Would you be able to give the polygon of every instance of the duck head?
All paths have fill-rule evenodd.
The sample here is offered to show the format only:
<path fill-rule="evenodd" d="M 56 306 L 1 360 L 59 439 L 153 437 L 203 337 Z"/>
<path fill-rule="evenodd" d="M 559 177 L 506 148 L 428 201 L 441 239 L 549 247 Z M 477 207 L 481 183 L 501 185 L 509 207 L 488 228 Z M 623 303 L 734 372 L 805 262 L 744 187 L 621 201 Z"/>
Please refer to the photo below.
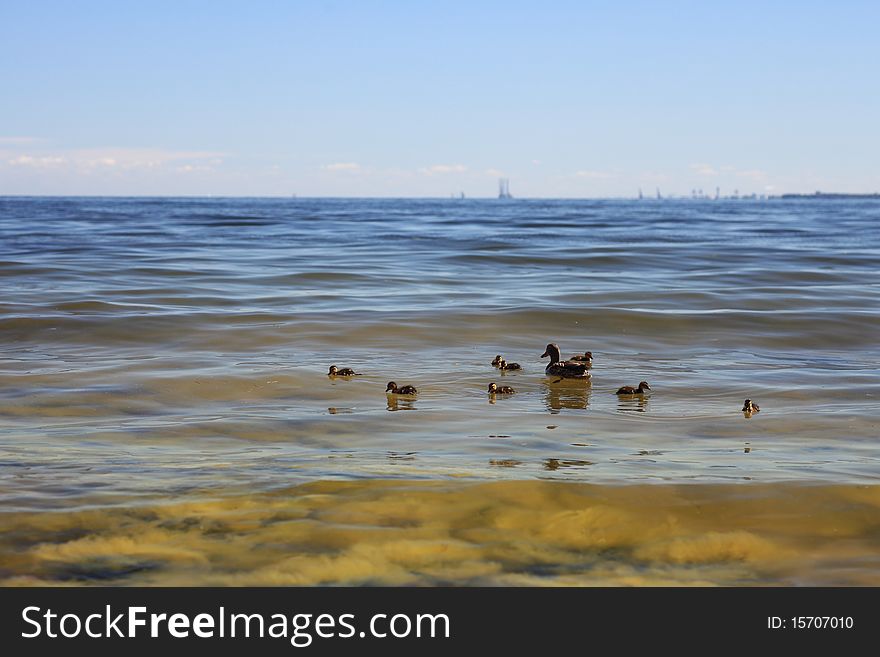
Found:
<path fill-rule="evenodd" d="M 489 384 L 488 389 L 488 393 L 496 393 L 497 391 L 497 383 L 493 382 Z"/>
<path fill-rule="evenodd" d="M 393 381 L 388 383 L 386 388 L 386 392 L 392 392 L 397 389 L 398 385 Z"/>
<path fill-rule="evenodd" d="M 542 358 L 550 356 L 551 363 L 561 362 L 560 348 L 555 343 L 549 343 L 546 348 L 545 352 L 541 356 Z"/>
<path fill-rule="evenodd" d="M 753 404 L 751 400 L 749 399 L 745 399 L 744 404 L 742 411 L 745 412 L 751 412 L 753 409 Z"/>
<path fill-rule="evenodd" d="M 491 364 L 497 366 L 500 362 L 504 360 L 502 356 L 499 354 L 497 355 L 496 355 Z"/>
<path fill-rule="evenodd" d="M 643 390 L 651 390 L 650 386 L 649 385 L 646 381 L 641 381 L 638 387 Z"/>
<path fill-rule="evenodd" d="M 329 369 L 328 375 L 333 375 L 337 374 L 338 370 L 337 366 L 335 365 L 331 365 Z"/>
<path fill-rule="evenodd" d="M 592 360 L 592 352 L 590 351 L 586 351 L 585 353 L 585 357 L 590 360 Z"/>

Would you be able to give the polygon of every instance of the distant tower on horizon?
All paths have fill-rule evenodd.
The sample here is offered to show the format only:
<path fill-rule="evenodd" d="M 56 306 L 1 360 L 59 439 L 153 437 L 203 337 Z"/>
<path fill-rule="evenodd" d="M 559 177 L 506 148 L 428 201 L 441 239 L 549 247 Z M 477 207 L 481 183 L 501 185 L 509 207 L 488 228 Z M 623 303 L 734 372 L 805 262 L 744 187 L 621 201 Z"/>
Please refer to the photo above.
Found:
<path fill-rule="evenodd" d="M 641 200 L 643 199 L 643 195 L 642 190 L 640 187 L 638 190 L 638 199 Z"/>
<path fill-rule="evenodd" d="M 715 200 L 719 200 L 720 198 L 720 187 L 716 187 L 715 194 Z"/>
<path fill-rule="evenodd" d="M 662 197 L 659 188 L 660 187 L 656 188 L 656 197 L 658 200 L 663 198 Z"/>
<path fill-rule="evenodd" d="M 509 190 L 509 178 L 499 178 L 499 190 L 498 199 L 511 199 L 513 198 Z"/>

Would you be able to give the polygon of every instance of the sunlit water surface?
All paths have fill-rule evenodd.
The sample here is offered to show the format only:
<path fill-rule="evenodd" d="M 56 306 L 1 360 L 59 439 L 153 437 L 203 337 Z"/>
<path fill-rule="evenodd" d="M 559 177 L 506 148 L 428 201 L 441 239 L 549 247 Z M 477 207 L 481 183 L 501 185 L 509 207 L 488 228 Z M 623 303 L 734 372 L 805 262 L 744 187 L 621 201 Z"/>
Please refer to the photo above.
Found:
<path fill-rule="evenodd" d="M 591 583 L 584 570 L 549 567 L 542 549 L 556 555 L 556 537 L 527 512 L 517 517 L 513 546 L 535 531 L 555 546 L 535 549 L 534 561 L 489 572 L 492 525 L 465 501 L 476 490 L 498 514 L 521 486 L 526 507 L 539 499 L 589 534 L 598 495 L 619 497 L 613 525 L 641 524 L 654 496 L 697 490 L 721 537 L 750 528 L 714 512 L 751 491 L 766 509 L 786 509 L 804 547 L 826 531 L 783 502 L 808 490 L 831 507 L 857 489 L 872 501 L 880 467 L 880 344 L 880 203 L 868 201 L 592 201 L 0 198 L 0 501 L 7 522 L 18 524 L 0 570 L 15 581 L 165 581 L 177 538 L 159 556 L 133 557 L 117 544 L 126 536 L 137 544 L 162 528 L 154 516 L 209 523 L 228 511 L 239 522 L 237 498 L 259 503 L 254 515 L 307 512 L 310 502 L 287 501 L 279 492 L 324 485 L 343 509 L 357 479 L 374 498 L 373 515 L 392 505 L 401 486 L 419 491 L 447 490 L 410 523 L 444 525 L 431 539 L 448 546 L 455 536 L 440 500 L 462 495 L 458 524 L 475 524 L 475 566 L 438 566 L 427 575 L 416 567 L 332 578 L 307 577 L 299 583 L 447 581 Z M 545 378 L 540 354 L 551 340 L 567 355 L 591 349 L 595 360 L 590 384 Z M 672 581 L 811 581 L 809 566 L 795 576 L 773 568 L 742 574 L 706 571 L 702 562 L 698 573 L 669 572 Z M 632 568 L 650 547 L 650 530 L 623 529 Z M 852 560 L 842 583 L 873 582 L 875 562 Z M 877 505 L 859 506 L 867 545 L 876 551 Z M 640 398 L 617 398 L 616 388 L 648 380 L 653 392 Z M 419 387 L 416 400 L 385 395 L 388 380 Z M 497 352 L 523 365 L 522 372 L 501 374 L 489 364 Z M 134 509 L 149 509 L 127 536 L 118 523 Z M 490 380 L 515 387 L 517 394 L 492 398 L 485 391 Z M 363 376 L 330 379 L 329 365 L 354 367 Z M 247 575 L 223 579 L 210 571 L 190 582 L 249 582 Z M 747 419 L 740 410 L 746 396 L 761 404 L 762 411 Z M 710 549 L 739 565 L 750 558 L 740 551 Z M 105 538 L 124 565 L 88 566 L 109 559 Z M 255 568 L 243 557 L 223 572 Z M 370 545 L 368 522 L 354 547 Z M 208 560 L 207 547 L 179 546 Z M 631 582 L 666 581 L 664 573 Z M 575 501 L 554 507 L 558 495 Z M 325 546 L 330 560 L 344 554 Z M 792 534 L 785 550 L 797 550 Z"/>

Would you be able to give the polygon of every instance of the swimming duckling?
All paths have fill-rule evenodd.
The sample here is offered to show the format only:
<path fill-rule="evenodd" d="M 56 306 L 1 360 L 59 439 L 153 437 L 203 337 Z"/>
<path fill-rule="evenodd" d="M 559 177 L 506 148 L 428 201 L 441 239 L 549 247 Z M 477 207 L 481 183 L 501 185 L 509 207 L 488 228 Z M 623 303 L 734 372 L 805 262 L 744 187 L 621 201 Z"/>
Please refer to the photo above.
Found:
<path fill-rule="evenodd" d="M 405 385 L 399 388 L 396 383 L 392 381 L 387 384 L 386 391 L 394 394 L 409 395 L 414 395 L 418 393 L 417 389 L 411 385 Z"/>
<path fill-rule="evenodd" d="M 499 354 L 495 356 L 495 357 L 492 361 L 492 365 L 497 368 L 499 365 L 499 363 L 504 361 L 504 358 Z"/>
<path fill-rule="evenodd" d="M 591 365 L 592 361 L 592 353 L 589 351 L 587 351 L 583 354 L 577 354 L 573 356 L 568 360 L 578 362 L 583 362 Z"/>
<path fill-rule="evenodd" d="M 618 389 L 616 393 L 618 395 L 632 395 L 643 394 L 647 390 L 652 390 L 646 381 L 641 381 L 636 389 L 631 386 L 624 386 Z"/>
<path fill-rule="evenodd" d="M 744 404 L 742 411 L 750 414 L 754 412 L 759 412 L 760 410 L 759 406 L 753 402 L 749 399 L 745 399 Z"/>
<path fill-rule="evenodd" d="M 343 368 L 339 368 L 335 365 L 331 365 L 329 369 L 328 376 L 355 376 L 360 374 L 355 372 L 352 368 L 345 367 Z"/>
<path fill-rule="evenodd" d="M 550 357 L 550 362 L 545 369 L 545 374 L 557 376 L 564 378 L 580 378 L 585 379 L 591 376 L 587 370 L 588 365 L 582 362 L 568 361 L 562 361 L 559 347 L 553 343 L 549 343 L 541 357 Z"/>
<path fill-rule="evenodd" d="M 516 392 L 512 387 L 508 386 L 499 386 L 493 382 L 488 385 L 488 394 L 511 394 Z"/>
<path fill-rule="evenodd" d="M 500 370 L 514 371 L 512 370 L 521 370 L 522 368 L 520 364 L 514 362 L 508 363 L 502 357 L 497 366 Z"/>

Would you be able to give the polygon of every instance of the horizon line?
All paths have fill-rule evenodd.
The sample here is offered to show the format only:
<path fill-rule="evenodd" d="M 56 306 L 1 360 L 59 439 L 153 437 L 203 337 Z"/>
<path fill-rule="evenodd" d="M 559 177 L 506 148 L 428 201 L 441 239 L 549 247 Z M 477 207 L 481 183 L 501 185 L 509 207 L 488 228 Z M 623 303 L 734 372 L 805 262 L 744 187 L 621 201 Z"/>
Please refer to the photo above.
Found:
<path fill-rule="evenodd" d="M 880 192 L 782 192 L 774 194 L 765 194 L 751 193 L 734 196 L 728 195 L 717 198 L 710 196 L 695 197 L 691 195 L 668 194 L 658 198 L 652 195 L 641 198 L 637 196 L 593 196 L 587 197 L 517 196 L 505 198 L 494 196 L 413 196 L 351 196 L 280 194 L 269 195 L 227 194 L 48 194 L 0 193 L 0 198 L 139 198 L 162 199 L 276 199 L 299 200 L 341 199 L 362 200 L 407 200 L 492 201 L 543 200 L 628 200 L 648 202 L 671 200 L 706 201 L 731 200 L 781 200 L 787 196 L 806 198 L 839 197 L 880 197 Z"/>

